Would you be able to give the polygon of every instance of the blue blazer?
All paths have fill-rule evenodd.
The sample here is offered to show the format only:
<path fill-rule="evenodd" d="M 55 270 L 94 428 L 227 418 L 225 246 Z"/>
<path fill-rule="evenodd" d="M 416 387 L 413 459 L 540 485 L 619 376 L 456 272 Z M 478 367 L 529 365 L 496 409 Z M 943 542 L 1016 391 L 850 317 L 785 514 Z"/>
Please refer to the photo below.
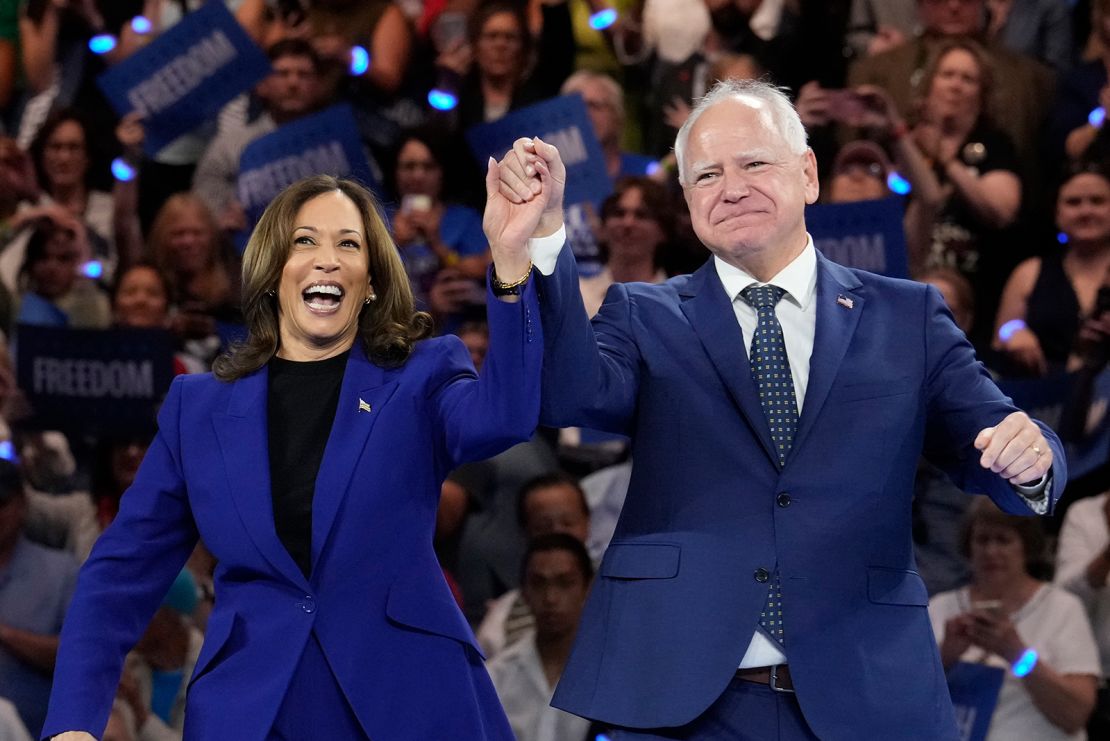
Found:
<path fill-rule="evenodd" d="M 1031 512 L 1007 481 L 980 468 L 972 443 L 979 430 L 1016 410 L 990 379 L 932 287 L 843 268 L 819 256 L 815 337 L 808 385 L 796 437 L 784 468 L 779 467 L 748 363 L 741 329 L 711 260 L 697 272 L 659 285 L 615 284 L 592 325 L 584 315 L 571 251 L 563 248 L 554 274 L 539 282 L 545 337 L 541 424 L 589 426 L 632 436 L 634 465 L 627 500 L 586 606 L 575 647 L 553 699 L 554 706 L 594 719 L 632 728 L 679 727 L 703 713 L 728 686 L 753 635 L 767 591 L 762 570 L 782 573 L 787 657 L 803 714 L 821 739 L 956 739 L 956 731 L 945 679 L 928 617 L 926 588 L 916 571 L 911 536 L 911 502 L 915 469 L 923 449 L 969 491 L 985 493 L 1009 513 Z M 1066 479 L 1064 457 L 1057 437 L 1045 430 L 1055 456 L 1051 497 L 1056 499 Z"/>
<path fill-rule="evenodd" d="M 460 339 L 452 336 L 421 341 L 405 365 L 388 370 L 369 362 L 357 341 L 347 362 L 334 421 L 317 477 L 312 518 L 312 574 L 307 580 L 277 537 L 273 520 L 267 447 L 267 369 L 229 384 L 205 376 L 181 376 L 174 380 L 159 416 L 160 429 L 115 520 L 96 545 L 83 569 L 63 630 L 45 735 L 83 729 L 98 735 L 104 728 L 125 654 L 136 641 L 199 537 L 216 557 L 215 605 L 187 695 L 185 740 L 264 741 L 307 641 L 314 632 L 352 708 L 373 741 L 432 739 L 512 740 L 512 734 L 484 668 L 481 653 L 445 582 L 431 545 L 440 486 L 447 473 L 462 462 L 489 457 L 529 438 L 537 424 L 542 340 L 534 287 L 528 287 L 518 304 L 489 299 L 491 347 L 479 378 Z"/>

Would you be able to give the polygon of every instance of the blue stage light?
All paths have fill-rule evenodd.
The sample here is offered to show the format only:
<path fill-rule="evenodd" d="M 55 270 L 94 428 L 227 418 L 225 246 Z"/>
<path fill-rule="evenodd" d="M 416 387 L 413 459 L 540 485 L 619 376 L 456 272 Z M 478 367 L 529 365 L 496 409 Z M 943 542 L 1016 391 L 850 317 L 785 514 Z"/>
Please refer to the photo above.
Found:
<path fill-rule="evenodd" d="M 456 95 L 448 91 L 440 89 L 431 89 L 428 94 L 427 99 L 430 105 L 437 110 L 444 111 L 448 111 L 453 109 L 458 105 L 458 100 Z"/>
<path fill-rule="evenodd" d="M 116 37 L 110 34 L 98 34 L 90 39 L 88 43 L 88 48 L 94 53 L 100 55 L 110 52 L 116 47 L 117 43 Z"/>
<path fill-rule="evenodd" d="M 653 176 L 658 173 L 661 167 L 661 163 L 658 161 L 651 161 L 647 166 L 645 172 L 646 176 Z"/>
<path fill-rule="evenodd" d="M 360 76 L 364 74 L 370 67 L 370 56 L 368 51 L 362 46 L 356 45 L 351 48 L 350 56 L 351 58 L 349 70 L 351 75 Z"/>
<path fill-rule="evenodd" d="M 999 329 L 998 334 L 1000 341 L 1007 342 L 1015 334 L 1019 331 L 1026 328 L 1026 322 L 1020 319 L 1014 319 L 1004 323 Z"/>
<path fill-rule="evenodd" d="M 98 260 L 93 259 L 85 263 L 81 267 L 81 273 L 87 277 L 93 279 L 99 279 L 103 274 L 103 264 Z"/>
<path fill-rule="evenodd" d="M 133 31 L 138 34 L 143 35 L 149 33 L 152 29 L 152 21 L 141 15 L 133 17 L 130 24 Z"/>
<path fill-rule="evenodd" d="M 12 462 L 16 462 L 16 457 L 13 443 L 9 440 L 4 441 L 0 441 L 0 458 Z"/>
<path fill-rule="evenodd" d="M 1058 243 L 1062 245 L 1066 245 L 1069 240 L 1067 235 L 1063 232 L 1059 232 L 1056 238 Z"/>
<path fill-rule="evenodd" d="M 618 19 L 618 14 L 616 10 L 611 8 L 606 8 L 591 15 L 589 19 L 589 24 L 592 29 L 600 31 L 610 27 Z"/>
<path fill-rule="evenodd" d="M 892 170 L 887 177 L 887 187 L 894 193 L 900 195 L 906 195 L 910 193 L 912 189 L 911 183 L 897 172 Z"/>
<path fill-rule="evenodd" d="M 131 181 L 136 175 L 135 168 L 130 165 L 127 161 L 122 158 L 115 158 L 111 164 L 111 170 L 114 177 L 118 180 L 124 182 Z"/>
<path fill-rule="evenodd" d="M 1105 120 L 1106 116 L 1106 110 L 1100 106 L 1091 111 L 1088 116 L 1088 121 L 1094 128 L 1100 128 Z"/>

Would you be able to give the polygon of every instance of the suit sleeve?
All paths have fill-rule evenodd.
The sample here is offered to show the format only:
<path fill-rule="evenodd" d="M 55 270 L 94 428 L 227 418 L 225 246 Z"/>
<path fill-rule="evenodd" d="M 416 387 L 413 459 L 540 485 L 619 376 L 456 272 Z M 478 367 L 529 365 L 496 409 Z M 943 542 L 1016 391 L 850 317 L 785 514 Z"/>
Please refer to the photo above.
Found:
<path fill-rule="evenodd" d="M 973 348 L 956 325 L 936 288 L 928 287 L 925 293 L 925 326 L 926 364 L 925 390 L 927 422 L 925 456 L 945 470 L 957 486 L 970 493 L 987 494 L 1003 510 L 1013 514 L 1031 515 L 1034 511 L 1006 479 L 979 465 L 979 452 L 974 447 L 974 439 L 982 429 L 995 425 L 1008 415 L 1019 410 L 998 388 L 982 364 L 976 359 Z M 1054 432 L 1041 422 L 1036 420 L 1053 452 L 1051 483 L 1046 492 L 1049 514 L 1062 491 L 1067 477 L 1065 457 L 1061 442 Z"/>
<path fill-rule="evenodd" d="M 592 323 L 586 313 L 579 288 L 577 268 L 571 250 L 564 245 L 551 276 L 539 276 L 540 310 L 544 326 L 544 358 L 540 420 L 541 424 L 557 427 L 578 426 L 627 435 L 632 427 L 640 370 L 640 354 L 633 335 L 634 304 L 625 285 L 617 283 L 610 287 L 604 303 Z"/>
<path fill-rule="evenodd" d="M 143 634 L 152 616 L 199 539 L 188 500 L 180 455 L 180 414 L 184 376 L 174 379 L 159 415 L 159 431 L 148 450 L 132 486 L 123 495 L 117 517 L 95 545 L 78 578 L 76 591 L 64 622 L 47 720 L 41 734 L 46 737 L 68 730 L 83 730 L 99 737 L 105 727 L 122 670 L 125 655 Z"/>
<path fill-rule="evenodd" d="M 444 337 L 442 356 L 435 371 L 432 393 L 437 422 L 448 457 L 448 469 L 469 461 L 489 458 L 520 442 L 528 440 L 536 429 L 539 414 L 540 380 L 544 335 L 537 303 L 534 277 L 526 285 L 518 303 L 504 302 L 488 293 L 487 305 L 490 339 L 489 349 L 480 374 L 476 373 L 466 349 L 456 336 Z"/>

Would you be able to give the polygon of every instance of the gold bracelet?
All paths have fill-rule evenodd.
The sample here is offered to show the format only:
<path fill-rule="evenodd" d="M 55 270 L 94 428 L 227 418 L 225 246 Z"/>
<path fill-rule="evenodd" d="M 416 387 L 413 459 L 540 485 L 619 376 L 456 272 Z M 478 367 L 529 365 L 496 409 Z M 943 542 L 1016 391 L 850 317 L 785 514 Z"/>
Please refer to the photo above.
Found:
<path fill-rule="evenodd" d="M 493 287 L 502 290 L 516 288 L 525 284 L 530 277 L 534 266 L 530 260 L 528 267 L 523 276 L 515 281 L 508 283 L 501 281 L 496 272 L 496 268 L 493 269 L 491 279 Z"/>

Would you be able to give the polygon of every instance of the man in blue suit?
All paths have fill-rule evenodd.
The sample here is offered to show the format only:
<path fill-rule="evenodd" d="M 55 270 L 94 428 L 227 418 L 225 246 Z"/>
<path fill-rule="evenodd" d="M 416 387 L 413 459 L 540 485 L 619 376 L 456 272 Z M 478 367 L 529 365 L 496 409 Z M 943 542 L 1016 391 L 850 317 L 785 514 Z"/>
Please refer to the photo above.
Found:
<path fill-rule="evenodd" d="M 587 605 L 573 654 L 552 702 L 557 707 L 613 725 L 623 739 L 956 739 L 956 725 L 926 610 L 927 591 L 915 568 L 910 522 L 914 472 L 922 450 L 966 490 L 986 494 L 1009 513 L 1047 513 L 1066 481 L 1059 439 L 1011 405 L 980 365 L 935 288 L 839 267 L 818 254 L 805 230 L 804 207 L 818 196 L 816 164 L 797 114 L 780 90 L 761 82 L 719 83 L 694 111 L 675 141 L 679 172 L 695 231 L 715 256 L 698 271 L 660 285 L 614 284 L 591 327 L 583 309 L 557 210 L 566 173 L 554 148 L 538 140 L 519 139 L 502 167 L 502 191 L 523 202 L 547 189 L 548 209 L 529 246 L 536 264 L 545 342 L 541 419 L 543 424 L 587 426 L 632 436 L 634 466 L 627 500 Z"/>

